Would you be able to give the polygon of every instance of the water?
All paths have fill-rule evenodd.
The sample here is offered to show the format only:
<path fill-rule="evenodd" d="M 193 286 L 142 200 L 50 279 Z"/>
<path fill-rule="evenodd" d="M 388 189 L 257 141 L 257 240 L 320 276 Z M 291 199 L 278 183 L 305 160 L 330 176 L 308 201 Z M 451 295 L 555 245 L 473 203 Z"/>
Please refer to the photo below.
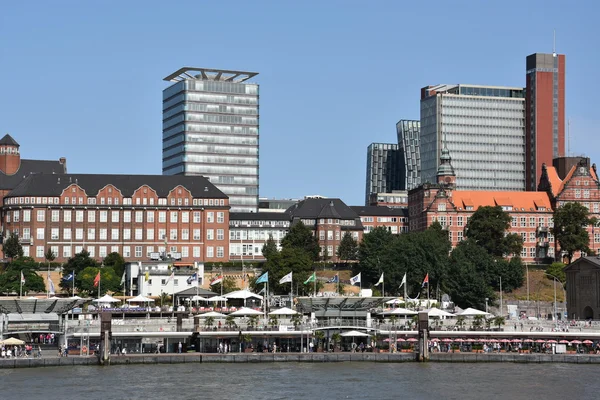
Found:
<path fill-rule="evenodd" d="M 600 390 L 600 382 L 596 379 L 599 367 L 593 365 L 484 363 L 474 364 L 430 363 L 426 364 L 408 363 L 397 364 L 357 362 L 353 363 L 305 363 L 141 365 L 98 367 L 89 366 L 0 370 L 0 399 L 59 399 L 63 400 L 160 399 L 189 400 L 206 399 L 300 399 L 304 400 L 335 399 L 459 399 L 463 400 L 489 398 L 522 399 L 561 399 L 596 398 Z"/>

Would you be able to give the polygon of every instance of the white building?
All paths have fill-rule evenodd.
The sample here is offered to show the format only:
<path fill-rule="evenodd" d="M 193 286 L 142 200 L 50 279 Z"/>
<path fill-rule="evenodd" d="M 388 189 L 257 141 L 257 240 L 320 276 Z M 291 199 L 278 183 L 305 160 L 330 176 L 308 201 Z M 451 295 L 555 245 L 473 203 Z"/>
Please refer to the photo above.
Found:
<path fill-rule="evenodd" d="M 204 263 L 195 262 L 193 263 L 184 263 L 168 261 L 138 261 L 140 262 L 127 263 L 125 267 L 126 273 L 126 282 L 125 287 L 128 295 L 133 296 L 140 294 L 144 296 L 159 296 L 163 293 L 171 294 L 179 292 L 186 289 L 195 287 L 195 285 L 202 286 L 204 277 Z M 196 272 L 198 279 L 192 282 L 190 278 Z M 169 279 L 173 271 L 174 275 L 173 279 Z"/>
<path fill-rule="evenodd" d="M 525 92 L 524 88 L 468 85 L 438 85 L 422 88 L 421 95 L 420 130 L 421 183 L 435 182 L 442 149 L 446 145 L 452 157 L 452 165 L 456 174 L 456 190 L 487 191 L 525 191 Z"/>

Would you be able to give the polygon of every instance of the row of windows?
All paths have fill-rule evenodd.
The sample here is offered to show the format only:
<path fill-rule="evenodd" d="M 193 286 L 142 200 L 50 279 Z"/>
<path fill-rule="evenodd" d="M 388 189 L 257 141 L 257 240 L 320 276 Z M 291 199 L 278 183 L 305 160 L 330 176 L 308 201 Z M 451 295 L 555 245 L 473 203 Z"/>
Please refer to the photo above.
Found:
<path fill-rule="evenodd" d="M 402 223 L 407 222 L 407 218 L 403 217 L 378 217 L 377 216 L 376 221 L 382 223 L 387 223 L 391 222 L 395 223 L 396 222 L 400 222 Z M 361 221 L 364 222 L 369 223 L 374 222 L 375 218 L 373 217 L 361 217 Z"/>
<path fill-rule="evenodd" d="M 86 234 L 85 240 L 94 241 L 98 236 L 98 240 L 113 240 L 111 241 L 126 240 L 190 240 L 190 229 L 184 229 L 179 230 L 175 229 L 168 230 L 168 237 L 166 229 L 158 229 L 155 233 L 155 229 L 145 229 L 146 234 L 144 239 L 144 229 L 138 228 L 133 230 L 128 228 L 122 230 L 118 229 L 110 229 L 102 228 L 97 230 L 93 227 L 86 230 L 79 228 L 75 229 L 73 234 L 73 230 L 65 227 L 62 231 L 62 240 L 84 240 L 84 230 Z M 206 229 L 206 240 L 225 240 L 225 229 Z M 50 240 L 61 240 L 61 232 L 59 228 L 51 228 L 50 235 Z M 44 240 L 46 228 L 37 228 L 35 232 L 37 240 Z M 192 239 L 196 241 L 201 240 L 201 229 L 191 229 Z M 30 228 L 23 228 L 22 234 L 21 238 L 25 240 L 31 239 L 31 233 Z M 17 229 L 12 231 L 19 236 L 19 230 Z"/>
<path fill-rule="evenodd" d="M 99 197 L 99 204 L 96 197 L 86 197 L 88 198 L 73 196 L 75 197 L 64 197 L 64 204 L 81 205 L 85 204 L 92 205 L 100 204 L 101 205 L 119 205 L 119 197 Z M 12 204 L 60 204 L 60 197 L 16 197 L 5 199 L 5 204 L 11 205 Z M 190 198 L 172 198 L 168 202 L 166 198 L 157 198 L 157 205 L 190 206 Z M 225 199 L 202 199 L 194 198 L 191 203 L 193 206 L 225 206 Z M 155 200 L 153 197 L 140 199 L 135 197 L 135 205 L 155 205 Z M 133 198 L 123 198 L 123 205 L 133 205 Z"/>
<path fill-rule="evenodd" d="M 95 246 L 85 246 L 86 250 L 92 258 L 97 256 L 101 258 L 106 257 L 109 253 L 116 252 L 122 254 L 125 259 L 133 257 L 138 258 L 146 257 L 150 258 L 151 253 L 155 253 L 154 246 Z M 75 246 L 66 245 L 64 246 L 50 246 L 51 251 L 59 257 L 68 258 L 83 251 L 84 246 L 77 245 Z M 206 246 L 206 257 L 209 258 L 224 258 L 225 251 L 223 246 Z M 45 246 L 35 246 L 35 255 L 36 258 L 43 258 L 46 251 Z M 179 248 L 182 258 L 186 258 L 190 257 L 190 247 L 186 246 L 182 246 Z M 192 257 L 197 258 L 201 257 L 201 246 L 193 246 L 191 250 Z M 29 246 L 23 247 L 24 256 L 33 258 L 34 254 L 31 254 Z M 171 246 L 171 252 L 178 252 L 178 246 Z M 165 253 L 165 247 L 158 247 L 158 253 Z M 96 248 L 99 250 L 96 256 Z"/>
<path fill-rule="evenodd" d="M 250 230 L 230 229 L 230 240 L 255 240 L 264 241 L 268 240 L 270 235 L 276 242 L 283 239 L 288 232 L 285 230 Z"/>
<path fill-rule="evenodd" d="M 87 222 L 94 223 L 98 214 L 98 222 L 108 222 L 109 216 L 111 222 L 116 223 L 120 222 L 121 215 L 124 223 L 130 223 L 134 221 L 138 223 L 144 223 L 144 212 L 146 215 L 146 222 L 151 223 L 155 223 L 155 211 L 111 211 L 81 210 L 62 210 L 62 222 L 84 222 L 85 218 L 85 213 L 87 213 Z M 190 212 L 186 211 L 157 211 L 158 223 L 166 223 L 168 214 L 170 224 L 172 223 L 189 223 L 191 213 L 193 223 L 201 223 L 201 211 Z M 12 216 L 12 222 L 20 222 L 21 212 L 23 217 L 23 222 L 31 222 L 31 210 L 15 210 L 6 214 L 6 222 L 10 224 Z M 225 223 L 225 212 L 206 212 L 206 223 Z M 61 210 L 51 210 L 51 222 L 60 222 Z M 37 210 L 37 222 L 44 222 L 46 217 L 46 210 Z"/>

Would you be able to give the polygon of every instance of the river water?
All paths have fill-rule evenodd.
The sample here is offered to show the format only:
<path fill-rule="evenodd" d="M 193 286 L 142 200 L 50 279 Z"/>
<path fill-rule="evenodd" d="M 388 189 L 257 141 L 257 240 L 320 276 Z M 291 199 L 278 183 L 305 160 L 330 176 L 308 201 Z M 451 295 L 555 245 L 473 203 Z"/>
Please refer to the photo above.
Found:
<path fill-rule="evenodd" d="M 494 398 L 517 399 L 575 399 L 598 398 L 600 391 L 600 383 L 597 378 L 600 367 L 595 365 L 483 363 L 461 364 L 449 363 L 349 363 L 298 363 L 137 365 L 102 367 L 88 366 L 0 370 L 0 399 L 44 400 L 147 399 L 193 400 L 202 399 L 300 399 L 304 400 L 335 399 L 479 399 Z"/>

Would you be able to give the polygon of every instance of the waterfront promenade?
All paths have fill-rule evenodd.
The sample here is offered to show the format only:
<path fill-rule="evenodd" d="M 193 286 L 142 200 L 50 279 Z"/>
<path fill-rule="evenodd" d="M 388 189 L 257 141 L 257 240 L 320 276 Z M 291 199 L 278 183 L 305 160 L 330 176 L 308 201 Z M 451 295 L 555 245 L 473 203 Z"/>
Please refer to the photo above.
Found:
<path fill-rule="evenodd" d="M 397 363 L 406 362 L 416 362 L 416 353 L 367 353 L 334 352 L 332 353 L 240 353 L 218 354 L 210 353 L 158 354 L 140 354 L 119 356 L 115 355 L 111 357 L 111 365 L 148 364 L 249 363 L 302 362 L 310 363 L 363 362 Z M 588 354 L 547 354 L 491 353 L 431 353 L 429 362 L 468 363 L 489 363 L 493 362 L 508 363 L 560 363 L 583 364 L 600 364 L 600 356 Z M 54 367 L 65 366 L 99 366 L 98 358 L 94 356 L 75 356 L 67 357 L 0 359 L 0 369 L 14 368 Z"/>

